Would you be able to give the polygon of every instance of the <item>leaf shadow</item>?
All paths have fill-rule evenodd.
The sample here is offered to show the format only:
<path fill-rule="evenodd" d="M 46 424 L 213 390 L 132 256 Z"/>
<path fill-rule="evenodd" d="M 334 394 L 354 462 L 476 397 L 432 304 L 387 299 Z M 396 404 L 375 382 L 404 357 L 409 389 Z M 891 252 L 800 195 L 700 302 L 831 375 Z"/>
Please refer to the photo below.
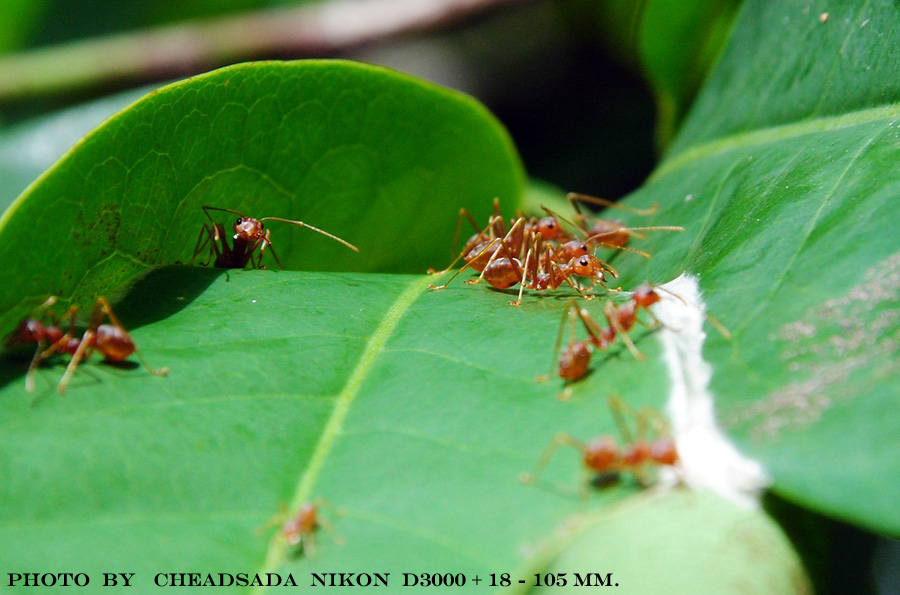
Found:
<path fill-rule="evenodd" d="M 125 327 L 130 331 L 172 316 L 184 308 L 194 299 L 201 294 L 222 274 L 227 274 L 228 270 L 172 265 L 153 269 L 127 285 L 115 295 L 113 300 L 115 313 Z M 33 348 L 29 345 L 27 349 L 17 349 L 13 352 L 0 354 L 0 389 L 14 381 L 18 381 L 27 373 L 29 360 L 34 356 Z M 103 362 L 125 371 L 141 366 L 136 362 L 127 360 L 122 362 Z M 60 376 L 69 358 L 53 356 L 47 365 L 60 367 Z"/>
<path fill-rule="evenodd" d="M 209 287 L 220 276 L 229 274 L 227 269 L 206 268 L 181 265 L 172 265 L 155 269 L 143 276 L 128 287 L 116 305 L 116 314 L 130 331 L 169 317 L 182 310 Z"/>

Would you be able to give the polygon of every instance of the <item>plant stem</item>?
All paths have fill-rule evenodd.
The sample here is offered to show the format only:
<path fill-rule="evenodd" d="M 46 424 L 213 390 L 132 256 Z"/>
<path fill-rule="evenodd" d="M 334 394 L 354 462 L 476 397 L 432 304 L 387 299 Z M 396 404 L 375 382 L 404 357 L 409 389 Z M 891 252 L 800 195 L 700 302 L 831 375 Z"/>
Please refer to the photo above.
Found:
<path fill-rule="evenodd" d="M 200 72 L 235 61 L 270 56 L 324 56 L 362 44 L 409 32 L 437 29 L 493 8 L 520 3 L 524 0 L 332 0 L 283 9 L 271 9 L 234 16 L 222 17 L 73 42 L 0 57 L 0 102 L 78 90 L 125 79 L 158 79 Z"/>

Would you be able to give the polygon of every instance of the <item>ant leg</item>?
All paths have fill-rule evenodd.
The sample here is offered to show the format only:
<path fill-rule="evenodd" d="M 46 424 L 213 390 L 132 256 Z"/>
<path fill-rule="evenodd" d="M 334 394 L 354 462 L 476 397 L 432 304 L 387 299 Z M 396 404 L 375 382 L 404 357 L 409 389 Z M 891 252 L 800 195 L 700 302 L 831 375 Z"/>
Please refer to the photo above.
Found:
<path fill-rule="evenodd" d="M 631 444 L 635 444 L 635 438 L 631 433 L 625 418 L 626 414 L 633 417 L 638 418 L 638 414 L 617 394 L 614 394 L 608 398 L 608 404 L 612 413 L 624 443 Z M 639 440 L 643 438 L 644 429 L 639 419 L 638 421 L 637 432 L 638 430 L 637 439 Z"/>
<path fill-rule="evenodd" d="M 542 236 L 538 232 L 534 237 L 532 244 L 527 251 L 524 265 L 521 271 L 517 271 L 519 278 L 520 289 L 516 301 L 509 303 L 513 306 L 519 306 L 521 303 L 528 272 L 531 264 L 535 264 L 537 262 L 532 263 L 532 258 L 536 247 L 539 243 Z M 510 261 L 516 269 L 515 261 L 510 257 Z M 531 280 L 536 281 L 536 274 Z"/>
<path fill-rule="evenodd" d="M 528 485 L 535 484 L 561 445 L 562 446 L 568 446 L 582 453 L 585 451 L 586 447 L 585 443 L 564 432 L 558 432 L 542 454 L 535 467 L 532 473 L 522 473 L 519 478 L 521 483 Z"/>
<path fill-rule="evenodd" d="M 268 248 L 280 269 L 284 268 L 271 242 L 269 234 L 269 230 L 267 230 L 264 239 L 260 242 L 261 246 L 257 258 L 257 268 L 262 269 L 261 261 L 263 254 L 266 250 Z"/>
<path fill-rule="evenodd" d="M 551 266 L 557 271 L 564 281 L 570 285 L 574 289 L 578 292 L 580 296 L 586 300 L 594 299 L 592 295 L 585 294 L 584 291 L 569 278 L 571 273 L 567 273 L 563 271 L 555 261 L 551 261 Z M 570 264 L 570 268 L 567 270 L 571 271 L 571 261 Z"/>
<path fill-rule="evenodd" d="M 472 263 L 477 261 L 480 257 L 488 253 L 489 250 L 499 242 L 501 247 L 505 247 L 510 235 L 523 220 L 519 220 L 510 230 L 503 239 L 495 238 L 490 241 L 479 253 L 462 267 L 445 283 L 439 286 L 429 285 L 428 289 L 433 290 L 439 290 L 443 289 L 447 286 L 460 274 L 466 269 L 470 267 Z M 485 266 L 485 269 L 495 260 L 500 250 L 496 249 Z M 485 271 L 482 271 L 478 278 L 474 281 L 470 280 L 466 282 L 469 284 L 474 284 L 483 277 Z M 508 247 L 505 252 L 509 253 Z"/>
<path fill-rule="evenodd" d="M 489 242 L 473 259 L 464 265 L 445 283 L 439 286 L 429 285 L 428 289 L 433 290 L 440 290 L 446 287 L 460 274 L 465 270 L 470 267 L 472 262 L 474 262 L 489 251 L 492 246 L 501 241 L 500 239 L 494 239 Z M 455 264 L 455 260 L 454 263 L 451 263 L 451 267 Z M 441 274 L 445 271 L 436 274 Z"/>
<path fill-rule="evenodd" d="M 34 355 L 30 363 L 26 376 L 25 387 L 26 385 L 26 391 L 30 393 L 34 391 L 35 387 L 35 376 L 37 368 L 44 359 L 42 352 L 46 345 L 45 341 L 40 340 Z"/>
<path fill-rule="evenodd" d="M 95 331 L 90 327 L 84 334 L 81 339 L 77 349 L 73 355 L 67 367 L 65 372 L 58 385 L 57 390 L 60 395 L 64 394 L 71 378 L 78 366 L 81 360 L 85 357 L 85 353 L 89 344 L 95 338 Z"/>
<path fill-rule="evenodd" d="M 624 441 L 628 444 L 635 445 L 646 445 L 646 433 L 648 420 L 644 411 L 650 408 L 644 408 L 639 412 L 625 402 L 620 396 L 614 394 L 607 400 Z M 631 471 L 639 485 L 646 487 L 653 484 L 647 470 L 646 459 L 640 458 L 632 466 Z M 625 419 L 626 414 L 635 420 L 636 428 L 636 435 L 632 437 Z"/>
<path fill-rule="evenodd" d="M 703 312 L 705 317 L 717 330 L 726 340 L 731 340 L 732 336 L 731 332 L 720 322 L 707 312 Z"/>
<path fill-rule="evenodd" d="M 643 407 L 635 414 L 645 427 L 649 426 L 656 435 L 661 436 L 671 436 L 671 431 L 670 424 L 663 414 L 656 410 L 650 407 Z"/>
<path fill-rule="evenodd" d="M 75 336 L 75 326 L 78 307 L 73 305 L 68 308 L 53 324 L 58 325 L 64 318 L 69 317 L 69 329 L 59 340 L 52 344 L 41 353 L 40 362 L 48 358 L 54 354 L 63 351 L 69 340 Z"/>
<path fill-rule="evenodd" d="M 704 316 L 726 340 L 732 340 L 732 334 L 724 325 L 706 311 L 702 310 L 701 311 Z M 659 285 L 654 285 L 653 288 L 662 290 L 682 302 L 685 306 L 689 306 L 686 300 L 682 297 L 663 286 Z M 654 315 L 655 322 L 661 323 Z M 694 304 L 693 307 L 700 309 L 698 305 Z"/>
<path fill-rule="evenodd" d="M 229 255 L 230 249 L 225 241 L 223 241 L 225 234 L 224 230 L 219 223 L 213 223 L 212 228 L 208 224 L 204 224 L 200 232 L 194 254 L 189 264 L 191 267 L 202 251 L 208 241 L 210 244 L 210 248 L 207 254 L 209 258 L 206 262 L 200 263 L 200 266 L 208 266 L 214 253 L 217 261 L 219 260 L 223 252 Z M 202 238 L 206 232 L 206 240 Z M 220 242 L 222 245 L 221 252 L 219 246 Z"/>
<path fill-rule="evenodd" d="M 522 225 L 526 220 L 523 218 L 519 218 L 504 237 L 499 242 L 499 248 L 492 254 L 481 273 L 475 280 L 467 280 L 466 283 L 471 285 L 477 283 L 482 280 L 489 267 L 497 258 L 502 249 L 512 264 L 514 257 L 509 247 L 509 242 L 513 235 Z M 522 278 L 521 273 L 518 277 Z"/>
<path fill-rule="evenodd" d="M 627 347 L 632 354 L 637 360 L 642 360 L 646 357 L 640 352 L 637 349 L 627 332 L 618 321 L 615 305 L 611 302 L 608 301 L 604 309 L 604 313 L 609 323 L 616 332 L 616 335 L 621 336 Z"/>
<path fill-rule="evenodd" d="M 582 308 L 577 308 L 576 312 L 588 333 L 591 337 L 593 343 L 599 347 L 602 343 L 602 330 L 586 309 Z"/>
<path fill-rule="evenodd" d="M 644 209 L 639 209 L 622 205 L 616 202 L 588 195 L 577 193 L 569 193 L 566 197 L 576 212 L 580 215 L 582 213 L 577 203 L 586 203 L 611 208 L 623 210 L 637 215 L 646 216 L 654 214 L 658 209 L 658 204 L 655 204 L 648 208 Z"/>
<path fill-rule="evenodd" d="M 463 259 L 467 254 L 468 245 L 458 254 L 444 270 L 438 271 L 432 269 L 428 269 L 427 273 L 431 275 L 442 275 L 452 270 L 459 260 Z M 474 221 L 465 209 L 460 209 L 460 217 L 465 210 L 466 215 L 475 228 L 477 233 L 476 236 L 479 238 L 484 238 L 488 231 L 493 229 L 497 222 L 493 216 L 485 229 L 479 229 Z M 461 221 L 459 216 L 458 218 L 456 232 L 454 236 L 453 248 L 450 256 L 455 253 Z M 479 256 L 484 252 L 478 254 Z M 502 224 L 502 220 L 499 222 Z"/>
<path fill-rule="evenodd" d="M 594 474 L 594 472 L 586 466 L 582 465 L 580 473 L 578 496 L 581 502 L 588 500 L 589 494 L 589 490 L 591 483 L 591 478 Z"/>
<path fill-rule="evenodd" d="M 210 257 L 215 249 L 218 256 L 218 248 L 216 244 L 218 237 L 207 224 L 203 224 L 195 246 L 195 250 L 188 266 L 193 266 L 194 262 L 210 242 L 211 246 L 206 255 Z M 210 259 L 205 262 L 201 262 L 199 266 L 209 266 Z"/>
<path fill-rule="evenodd" d="M 465 217 L 471 224 L 477 234 L 483 234 L 486 230 L 482 231 L 479 227 L 477 223 L 467 209 L 461 207 L 459 210 L 451 251 L 451 259 L 456 252 L 456 248 L 458 244 L 459 235 L 461 228 L 462 218 Z"/>
<path fill-rule="evenodd" d="M 336 534 L 333 524 L 326 518 L 319 516 L 317 519 L 317 523 L 331 538 L 334 543 L 338 545 L 342 545 L 345 543 L 345 539 L 341 536 Z"/>
<path fill-rule="evenodd" d="M 539 375 L 534 379 L 538 382 L 547 382 L 553 375 L 554 368 L 557 364 L 558 357 L 565 329 L 565 324 L 568 318 L 570 324 L 570 337 L 574 336 L 574 317 L 572 314 L 572 309 L 577 307 L 576 303 L 574 298 L 570 298 L 567 303 L 558 331 L 551 364 L 550 371 L 547 375 Z"/>
<path fill-rule="evenodd" d="M 302 548 L 301 550 L 303 555 L 309 557 L 315 557 L 315 543 L 313 531 L 303 532 L 300 543 Z"/>
<path fill-rule="evenodd" d="M 273 528 L 283 524 L 288 517 L 288 509 L 286 504 L 282 503 L 279 507 L 279 512 L 268 518 L 264 524 L 256 528 L 255 533 L 257 535 L 261 535 Z"/>
<path fill-rule="evenodd" d="M 97 304 L 95 307 L 95 315 L 98 308 L 102 310 L 113 324 L 123 332 L 125 336 L 130 339 L 130 335 L 115 315 L 105 297 L 101 296 L 97 300 Z M 134 353 L 147 371 L 153 375 L 164 376 L 168 374 L 168 367 L 157 369 L 151 368 L 135 344 L 134 349 Z M 91 328 L 95 330 L 99 327 L 102 318 L 102 314 L 95 322 L 95 316 L 92 316 Z"/>

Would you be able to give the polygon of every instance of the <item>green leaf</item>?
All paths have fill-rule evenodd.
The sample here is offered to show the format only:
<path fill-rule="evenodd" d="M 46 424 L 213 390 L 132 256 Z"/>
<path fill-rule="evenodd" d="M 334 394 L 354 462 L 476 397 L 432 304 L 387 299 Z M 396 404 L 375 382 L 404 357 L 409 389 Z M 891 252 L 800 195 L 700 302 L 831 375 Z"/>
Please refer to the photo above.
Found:
<path fill-rule="evenodd" d="M 725 539 L 718 560 L 746 557 L 749 548 L 773 554 L 752 575 L 805 582 L 783 539 L 758 513 L 743 513 L 700 492 L 677 491 L 660 503 L 642 498 L 607 511 L 602 505 L 635 493 L 633 481 L 595 495 L 589 509 L 576 497 L 579 455 L 561 451 L 536 487 L 520 485 L 518 475 L 534 466 L 541 449 L 561 427 L 582 438 L 615 428 L 604 397 L 627 386 L 630 404 L 659 403 L 665 392 L 661 361 L 635 362 L 627 352 L 613 352 L 590 379 L 591 395 L 557 401 L 558 383 L 535 383 L 535 373 L 549 369 L 561 301 L 550 297 L 528 297 L 520 309 L 508 306 L 509 294 L 456 284 L 438 292 L 426 292 L 427 277 L 371 274 L 199 270 L 180 267 L 157 270 L 137 284 L 119 312 L 152 365 L 172 368 L 167 378 L 88 361 L 77 373 L 65 398 L 53 392 L 63 366 L 41 368 L 34 397 L 26 394 L 19 374 L 5 368 L 0 411 L 3 458 L 17 463 L 6 481 L 1 525 L 15 549 L 2 551 L 11 568 L 40 568 L 62 559 L 94 577 L 114 567 L 136 572 L 135 585 L 148 590 L 159 571 L 279 573 L 309 585 L 311 573 L 350 569 L 389 573 L 396 589 L 404 572 L 464 573 L 469 579 L 507 572 L 530 582 L 549 554 L 560 555 L 561 572 L 593 572 L 601 562 L 634 589 L 649 593 L 639 567 L 614 555 L 617 539 L 635 531 L 649 539 L 660 529 L 654 519 L 667 518 L 666 532 L 695 533 L 698 514 L 716 521 L 714 529 L 678 546 L 683 555 L 660 556 L 655 571 L 680 583 L 694 580 L 703 567 L 684 563 L 694 555 L 706 560 L 712 541 Z M 257 532 L 287 502 L 291 509 L 321 496 L 342 514 L 323 509 L 342 545 L 319 530 L 314 556 L 293 556 L 278 538 Z M 575 514 L 586 539 L 556 544 L 556 530 Z M 635 336 L 642 351 L 657 353 L 652 335 Z M 589 565 L 583 556 L 594 550 L 603 557 Z M 717 583 L 744 573 L 736 568 Z"/>
<path fill-rule="evenodd" d="M 648 493 L 609 507 L 600 512 L 578 514 L 569 519 L 535 558 L 535 562 L 546 560 L 546 564 L 532 566 L 526 570 L 530 588 L 521 588 L 512 592 L 547 593 L 580 593 L 587 586 L 617 586 L 628 592 L 657 593 L 661 592 L 722 593 L 736 591 L 739 584 L 742 593 L 812 593 L 812 588 L 790 543 L 774 522 L 761 512 L 742 509 L 709 493 L 675 493 L 662 494 Z"/>
<path fill-rule="evenodd" d="M 734 0 L 704 0 L 685 3 L 671 0 L 651 0 L 646 3 L 640 24 L 638 52 L 643 69 L 654 91 L 658 104 L 657 143 L 662 147 L 668 146 L 707 73 L 722 49 L 734 20 L 737 4 Z"/>
<path fill-rule="evenodd" d="M 620 347 L 594 357 L 593 373 L 574 387 L 570 402 L 556 400 L 561 384 L 533 381 L 552 366 L 553 346 L 568 291 L 528 296 L 519 308 L 508 307 L 509 294 L 455 283 L 441 292 L 426 293 L 427 277 L 281 271 L 213 271 L 182 268 L 156 270 L 135 284 L 119 311 L 152 365 L 171 367 L 167 378 L 87 361 L 75 376 L 65 398 L 53 393 L 62 365 L 39 370 L 37 394 L 24 393 L 23 367 L 2 369 L 0 460 L 8 460 L 2 509 L 5 567 L 41 568 L 62 562 L 91 573 L 128 567 L 148 589 L 155 573 L 197 569 L 204 572 L 290 571 L 309 580 L 309 571 L 390 572 L 395 587 L 402 572 L 450 572 L 482 577 L 509 572 L 522 581 L 535 568 L 581 573 L 595 547 L 622 565 L 619 538 L 652 543 L 653 519 L 669 519 L 660 547 L 671 551 L 644 573 L 690 582 L 714 549 L 718 560 L 744 559 L 752 552 L 763 552 L 774 585 L 803 592 L 808 587 L 782 537 L 756 513 L 747 513 L 750 538 L 710 545 L 742 520 L 730 506 L 697 490 L 674 491 L 658 509 L 635 495 L 634 479 L 580 501 L 576 495 L 580 456 L 560 450 L 536 486 L 522 486 L 517 476 L 533 468 L 547 442 L 560 430 L 582 439 L 616 430 L 605 399 L 617 392 L 633 406 L 662 408 L 673 384 L 653 331 L 632 334 L 647 360 L 639 362 Z M 896 69 L 896 7 L 890 3 L 810 5 L 798 0 L 747 3 L 733 39 L 671 154 L 629 204 L 661 207 L 653 217 L 624 216 L 631 223 L 686 226 L 686 233 L 652 233 L 634 244 L 655 254 L 650 262 L 631 252 L 611 257 L 627 289 L 646 279 L 662 283 L 687 270 L 699 277 L 709 311 L 733 331 L 731 342 L 711 332 L 703 344 L 718 415 L 741 449 L 764 463 L 777 494 L 812 509 L 888 535 L 900 535 L 896 501 L 900 464 L 897 458 L 898 244 L 893 228 L 900 185 L 894 83 L 866 73 Z M 295 507 L 320 495 L 345 513 L 324 511 L 344 545 L 318 531 L 315 555 L 290 556 L 282 542 L 255 533 L 285 502 Z M 689 548 L 670 536 L 698 531 L 696 501 L 714 512 L 718 532 L 692 534 Z M 579 512 L 587 520 L 577 538 L 557 546 L 553 535 Z M 400 211 L 398 229 L 413 229 L 422 221 L 415 212 Z M 450 237 L 458 201 L 442 224 Z M 602 320 L 602 304 L 585 305 Z"/>
<path fill-rule="evenodd" d="M 145 97 L 95 130 L 16 201 L 0 220 L 0 253 L 7 281 L 0 290 L 0 329 L 8 330 L 25 312 L 49 294 L 64 296 L 83 306 L 154 266 L 191 260 L 201 227 L 206 221 L 201 205 L 235 209 L 249 215 L 298 219 L 342 237 L 361 248 L 360 255 L 314 233 L 272 223 L 273 244 L 286 268 L 344 270 L 423 271 L 448 257 L 454 216 L 461 205 L 483 219 L 496 196 L 511 210 L 522 193 L 523 172 L 506 133 L 484 108 L 466 96 L 381 68 L 343 62 L 313 61 L 238 65 L 172 85 Z"/>
<path fill-rule="evenodd" d="M 692 233 L 668 237 L 664 249 L 659 242 L 651 271 L 664 262 L 697 273 L 707 289 L 707 305 L 736 336 L 732 342 L 709 341 L 704 357 L 716 365 L 712 386 L 721 420 L 745 451 L 760 459 L 772 475 L 775 491 L 793 502 L 879 532 L 900 535 L 900 514 L 894 504 L 900 476 L 900 460 L 896 459 L 898 412 L 896 405 L 898 338 L 898 244 L 893 226 L 900 180 L 894 165 L 900 144 L 896 127 L 896 90 L 897 44 L 884 44 L 885 36 L 896 36 L 897 6 L 892 2 L 808 4 L 788 2 L 747 2 L 730 44 L 669 156 L 634 201 L 663 203 L 660 219 L 686 226 Z"/>
<path fill-rule="evenodd" d="M 0 209 L 4 210 L 35 180 L 48 169 L 89 132 L 110 116 L 148 93 L 152 89 L 138 89 L 118 94 L 71 108 L 5 129 L 0 136 Z"/>

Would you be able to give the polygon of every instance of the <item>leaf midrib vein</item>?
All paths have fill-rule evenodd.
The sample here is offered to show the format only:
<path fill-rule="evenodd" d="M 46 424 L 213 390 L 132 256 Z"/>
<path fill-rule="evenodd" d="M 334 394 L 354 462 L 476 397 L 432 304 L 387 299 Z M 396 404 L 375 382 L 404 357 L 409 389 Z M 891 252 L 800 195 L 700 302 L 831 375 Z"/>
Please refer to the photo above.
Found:
<path fill-rule="evenodd" d="M 341 433 L 342 426 L 360 387 L 378 358 L 384 350 L 386 344 L 399 322 L 410 307 L 422 293 L 431 279 L 426 276 L 414 279 L 400 295 L 386 313 L 381 322 L 372 334 L 358 362 L 338 396 L 331 416 L 323 429 L 322 433 L 296 489 L 291 502 L 291 510 L 295 510 L 310 498 L 315 483 L 334 442 Z M 283 558 L 284 545 L 277 539 L 272 539 L 261 572 L 271 572 L 275 570 Z"/>
<path fill-rule="evenodd" d="M 742 324 L 735 330 L 734 337 L 742 334 L 746 328 L 752 324 L 771 302 L 774 295 L 782 288 L 786 277 L 793 269 L 793 264 L 799 257 L 810 238 L 827 204 L 831 201 L 847 174 L 865 151 L 871 147 L 884 130 L 882 130 L 870 138 L 853 154 L 828 193 L 820 203 L 812 217 L 802 231 L 802 237 L 796 248 L 782 268 L 782 273 L 774 279 L 767 294 L 759 301 L 757 306 L 749 315 L 744 317 Z"/>
<path fill-rule="evenodd" d="M 900 118 L 900 103 L 892 103 L 876 107 L 838 115 L 807 120 L 771 127 L 752 130 L 735 134 L 690 147 L 671 158 L 664 160 L 650 177 L 648 181 L 655 181 L 683 167 L 694 163 L 704 158 L 755 145 L 761 145 L 811 134 L 869 124 L 882 120 L 891 120 Z"/>

